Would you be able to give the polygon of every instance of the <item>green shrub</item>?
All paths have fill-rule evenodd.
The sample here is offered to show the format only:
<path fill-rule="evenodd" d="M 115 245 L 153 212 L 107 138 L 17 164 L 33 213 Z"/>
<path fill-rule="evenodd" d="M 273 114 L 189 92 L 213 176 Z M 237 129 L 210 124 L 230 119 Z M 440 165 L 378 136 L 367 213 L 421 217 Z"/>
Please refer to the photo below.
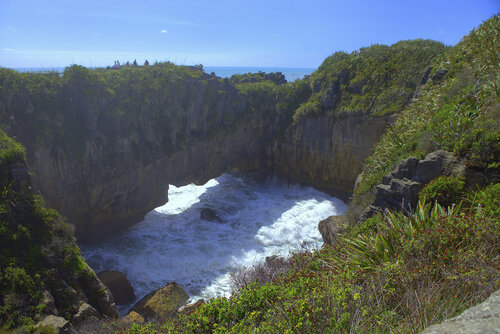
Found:
<path fill-rule="evenodd" d="M 500 183 L 495 183 L 475 192 L 468 193 L 465 202 L 468 206 L 472 208 L 476 214 L 482 217 L 489 217 L 500 218 Z M 499 218 L 498 224 L 500 224 L 500 220 Z"/>
<path fill-rule="evenodd" d="M 464 178 L 460 176 L 456 177 L 450 177 L 442 176 L 433 180 L 422 189 L 419 194 L 419 199 L 428 203 L 432 203 L 436 202 L 444 207 L 448 207 L 454 204 L 458 204 L 465 193 L 465 182 Z"/>
<path fill-rule="evenodd" d="M 406 156 L 427 153 L 440 149 L 454 152 L 467 159 L 467 164 L 480 168 L 497 168 L 500 160 L 500 101 L 497 93 L 500 82 L 500 64 L 494 64 L 497 55 L 488 51 L 482 56 L 480 47 L 488 50 L 500 48 L 500 39 L 498 35 L 500 23 L 500 15 L 496 15 L 474 30 L 457 45 L 447 50 L 434 59 L 432 75 L 438 70 L 448 71 L 442 82 L 433 82 L 432 77 L 420 91 L 419 97 L 404 109 L 382 137 L 371 156 L 367 158 L 363 168 L 363 179 L 355 191 L 352 203 L 367 204 L 373 199 L 375 185 L 379 183 L 383 176 L 391 171 L 395 164 Z"/>

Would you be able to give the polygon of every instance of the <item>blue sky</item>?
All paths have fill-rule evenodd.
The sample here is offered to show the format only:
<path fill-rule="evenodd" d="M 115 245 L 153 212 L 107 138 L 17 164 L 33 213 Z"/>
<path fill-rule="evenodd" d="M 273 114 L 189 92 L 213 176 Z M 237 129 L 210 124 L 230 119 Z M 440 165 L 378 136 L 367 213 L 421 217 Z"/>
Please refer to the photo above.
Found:
<path fill-rule="evenodd" d="M 136 59 L 141 63 L 146 59 L 150 61 L 171 61 L 178 64 L 202 64 L 206 66 L 305 67 L 316 68 L 328 55 L 341 50 L 349 52 L 376 43 L 390 44 L 404 39 L 431 38 L 452 46 L 473 28 L 500 11 L 500 0 L 409 1 L 319 0 L 300 1 L 262 0 L 245 1 L 233 0 L 192 1 L 148 0 L 137 1 L 73 0 L 0 0 L 0 67 L 61 67 L 74 63 L 89 66 L 111 66 L 115 60 L 126 61 Z"/>

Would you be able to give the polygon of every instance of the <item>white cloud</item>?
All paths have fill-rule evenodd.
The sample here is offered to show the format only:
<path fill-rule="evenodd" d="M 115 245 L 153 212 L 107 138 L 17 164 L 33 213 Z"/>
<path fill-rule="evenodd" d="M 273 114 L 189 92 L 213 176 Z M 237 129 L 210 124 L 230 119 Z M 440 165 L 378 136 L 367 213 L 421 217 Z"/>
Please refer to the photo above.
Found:
<path fill-rule="evenodd" d="M 2 51 L 7 52 L 12 52 L 15 50 L 11 48 L 3 48 Z"/>
<path fill-rule="evenodd" d="M 167 34 L 168 32 L 168 31 L 164 29 L 160 31 L 162 32 L 160 33 Z"/>
<path fill-rule="evenodd" d="M 15 28 L 10 26 L 7 26 L 7 30 L 11 31 L 15 31 Z"/>

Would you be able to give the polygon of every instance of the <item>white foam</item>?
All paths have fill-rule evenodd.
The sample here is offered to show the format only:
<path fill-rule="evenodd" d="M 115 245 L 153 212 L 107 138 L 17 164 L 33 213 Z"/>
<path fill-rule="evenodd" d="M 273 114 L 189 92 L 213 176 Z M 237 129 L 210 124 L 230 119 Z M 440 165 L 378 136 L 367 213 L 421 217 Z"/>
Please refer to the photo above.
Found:
<path fill-rule="evenodd" d="M 115 238 L 90 246 L 82 246 L 83 255 L 96 272 L 104 270 L 118 270 L 125 273 L 133 286 L 138 298 L 173 281 L 183 286 L 193 299 L 214 297 L 231 294 L 229 273 L 239 267 L 253 265 L 272 255 L 288 256 L 291 252 L 301 250 L 305 246 L 319 248 L 322 242 L 317 226 L 319 221 L 331 215 L 344 213 L 347 207 L 342 201 L 309 187 L 290 185 L 273 178 L 264 183 L 260 183 L 232 175 L 225 174 L 201 186 L 189 185 L 181 187 L 170 186 L 168 203 L 150 212 L 142 221 Z M 200 210 L 205 207 L 213 208 L 225 223 L 204 221 L 200 220 Z M 123 306 L 121 311 L 125 313 L 129 306 Z"/>

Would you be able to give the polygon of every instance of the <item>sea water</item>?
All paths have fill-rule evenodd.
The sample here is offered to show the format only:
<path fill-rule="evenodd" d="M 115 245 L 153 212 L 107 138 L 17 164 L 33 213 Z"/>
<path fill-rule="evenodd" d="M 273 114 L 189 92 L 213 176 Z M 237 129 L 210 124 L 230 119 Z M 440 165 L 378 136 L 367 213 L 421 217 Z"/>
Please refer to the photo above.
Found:
<path fill-rule="evenodd" d="M 225 174 L 200 186 L 188 185 L 180 187 L 170 186 L 168 203 L 148 213 L 144 220 L 111 239 L 93 245 L 82 246 L 82 251 L 90 266 L 97 272 L 105 270 L 119 270 L 127 276 L 131 283 L 138 299 L 174 280 L 185 289 L 193 301 L 202 298 L 207 299 L 218 296 L 228 296 L 231 292 L 230 273 L 244 266 L 251 266 L 264 261 L 268 255 L 287 256 L 294 252 L 321 248 L 322 240 L 317 227 L 319 221 L 331 215 L 342 214 L 346 209 L 345 203 L 313 188 L 291 184 L 273 177 L 261 182 L 239 175 Z M 204 221 L 200 219 L 201 208 L 214 209 L 223 222 Z M 122 315 L 134 303 L 121 307 Z"/>
<path fill-rule="evenodd" d="M 284 75 L 286 80 L 290 82 L 300 79 L 307 75 L 309 75 L 316 69 L 310 68 L 298 68 L 276 67 L 204 67 L 204 70 L 208 73 L 214 72 L 218 76 L 224 78 L 228 78 L 235 74 L 239 74 L 256 73 L 260 71 L 267 73 L 276 72 L 280 72 Z"/>

